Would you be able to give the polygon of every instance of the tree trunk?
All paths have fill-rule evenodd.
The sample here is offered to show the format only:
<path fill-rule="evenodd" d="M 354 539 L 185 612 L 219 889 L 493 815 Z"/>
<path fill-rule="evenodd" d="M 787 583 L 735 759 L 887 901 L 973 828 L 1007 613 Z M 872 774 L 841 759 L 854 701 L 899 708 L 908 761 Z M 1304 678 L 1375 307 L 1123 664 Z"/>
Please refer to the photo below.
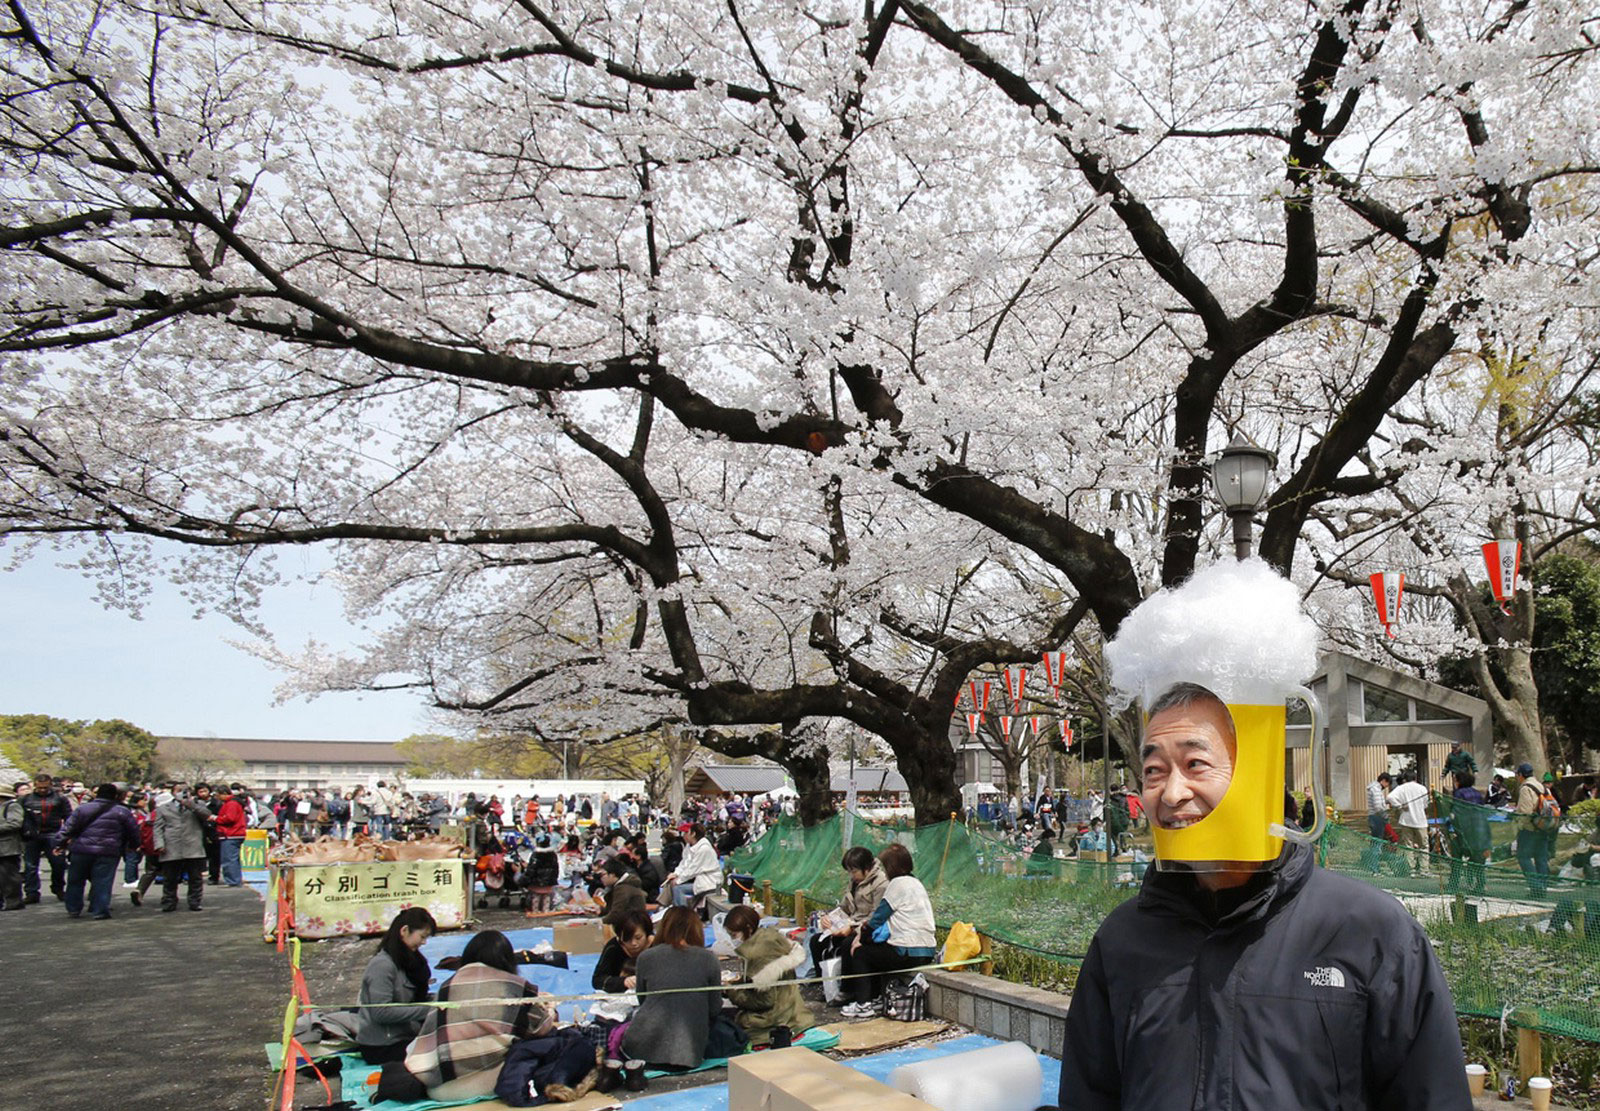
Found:
<path fill-rule="evenodd" d="M 830 818 L 835 812 L 831 790 L 831 773 L 827 749 L 820 747 L 804 754 L 786 753 L 781 762 L 794 781 L 798 793 L 797 812 L 803 827 L 812 827 Z"/>
<path fill-rule="evenodd" d="M 936 725 L 929 729 L 928 723 L 907 717 L 905 730 L 885 737 L 895 755 L 898 769 L 907 783 L 913 807 L 915 825 L 922 826 L 950 820 L 952 814 L 960 815 L 961 807 L 957 778 L 957 754 L 948 736 L 949 716 L 947 712 L 941 722 L 934 713 Z"/>
<path fill-rule="evenodd" d="M 1508 762 L 1514 767 L 1524 762 L 1532 765 L 1537 777 L 1549 769 L 1538 706 L 1538 689 L 1532 670 L 1531 649 L 1525 644 L 1513 644 L 1502 648 L 1492 649 L 1504 675 L 1504 689 L 1495 680 L 1484 656 L 1474 657 L 1473 664 L 1480 688 L 1485 695 L 1507 741 L 1509 750 Z"/>

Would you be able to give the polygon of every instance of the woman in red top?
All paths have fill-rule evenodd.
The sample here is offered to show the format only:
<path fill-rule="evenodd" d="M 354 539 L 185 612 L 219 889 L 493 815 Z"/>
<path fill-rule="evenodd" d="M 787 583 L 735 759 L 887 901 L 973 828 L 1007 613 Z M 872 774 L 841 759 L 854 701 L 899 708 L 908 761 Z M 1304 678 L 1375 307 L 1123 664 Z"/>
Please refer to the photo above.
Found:
<path fill-rule="evenodd" d="M 242 843 L 248 830 L 248 821 L 242 804 L 235 793 L 236 787 L 223 787 L 218 790 L 221 802 L 216 821 L 216 831 L 219 842 L 222 880 L 225 886 L 236 887 L 243 885 L 240 857 Z"/>

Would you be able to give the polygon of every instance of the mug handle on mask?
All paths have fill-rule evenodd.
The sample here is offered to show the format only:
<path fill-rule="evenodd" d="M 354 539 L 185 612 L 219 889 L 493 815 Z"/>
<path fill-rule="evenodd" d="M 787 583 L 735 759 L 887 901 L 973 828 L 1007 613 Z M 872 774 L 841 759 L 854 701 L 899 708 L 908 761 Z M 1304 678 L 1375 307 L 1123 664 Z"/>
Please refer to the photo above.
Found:
<path fill-rule="evenodd" d="M 1326 744 L 1320 728 L 1323 716 L 1316 696 L 1308 687 L 1300 686 L 1295 691 L 1307 705 L 1311 718 L 1311 731 L 1308 744 L 1312 794 L 1315 801 L 1313 828 L 1307 831 L 1291 829 L 1281 823 L 1273 823 L 1269 830 L 1272 835 L 1303 844 L 1312 845 L 1319 839 L 1327 825 L 1324 767 Z"/>

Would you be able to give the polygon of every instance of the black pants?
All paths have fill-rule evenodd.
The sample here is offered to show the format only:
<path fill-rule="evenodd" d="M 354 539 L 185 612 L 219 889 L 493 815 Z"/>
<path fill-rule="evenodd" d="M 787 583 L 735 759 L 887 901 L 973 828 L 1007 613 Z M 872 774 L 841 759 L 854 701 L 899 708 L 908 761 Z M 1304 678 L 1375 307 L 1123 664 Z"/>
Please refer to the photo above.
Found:
<path fill-rule="evenodd" d="M 66 863 L 65 856 L 51 853 L 48 838 L 31 838 L 24 842 L 24 872 L 23 879 L 26 895 L 37 902 L 41 893 L 40 865 L 42 860 L 47 866 L 49 871 L 49 890 L 59 897 L 64 896 Z"/>
<path fill-rule="evenodd" d="M 163 878 L 162 909 L 176 909 L 178 888 L 181 876 L 187 871 L 187 904 L 192 909 L 198 909 L 201 905 L 205 881 L 206 860 L 202 857 L 188 860 L 170 860 L 162 862 Z"/>
<path fill-rule="evenodd" d="M 843 983 L 844 992 L 855 1002 L 870 1002 L 883 994 L 888 976 L 903 969 L 915 967 L 925 962 L 926 958 L 906 956 L 887 943 L 864 942 L 853 954 L 847 953 L 844 957 L 842 972 L 847 978 Z M 867 972 L 871 975 L 854 975 Z"/>
<path fill-rule="evenodd" d="M 4 903 L 4 909 L 18 909 L 24 905 L 24 896 L 21 882 L 22 858 L 19 854 L 0 855 L 0 903 Z"/>
<path fill-rule="evenodd" d="M 220 839 L 208 839 L 205 845 L 206 859 L 210 884 L 215 885 L 220 883 Z"/>

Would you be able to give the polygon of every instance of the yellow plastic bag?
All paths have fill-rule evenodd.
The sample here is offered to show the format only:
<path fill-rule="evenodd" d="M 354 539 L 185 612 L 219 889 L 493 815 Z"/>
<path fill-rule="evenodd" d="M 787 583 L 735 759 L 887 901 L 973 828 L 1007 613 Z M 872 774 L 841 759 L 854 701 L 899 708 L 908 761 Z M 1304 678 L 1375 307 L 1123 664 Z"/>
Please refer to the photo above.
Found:
<path fill-rule="evenodd" d="M 941 963 L 949 964 L 965 961 L 978 956 L 981 951 L 981 944 L 976 930 L 971 924 L 958 921 L 952 924 L 946 939 Z"/>

